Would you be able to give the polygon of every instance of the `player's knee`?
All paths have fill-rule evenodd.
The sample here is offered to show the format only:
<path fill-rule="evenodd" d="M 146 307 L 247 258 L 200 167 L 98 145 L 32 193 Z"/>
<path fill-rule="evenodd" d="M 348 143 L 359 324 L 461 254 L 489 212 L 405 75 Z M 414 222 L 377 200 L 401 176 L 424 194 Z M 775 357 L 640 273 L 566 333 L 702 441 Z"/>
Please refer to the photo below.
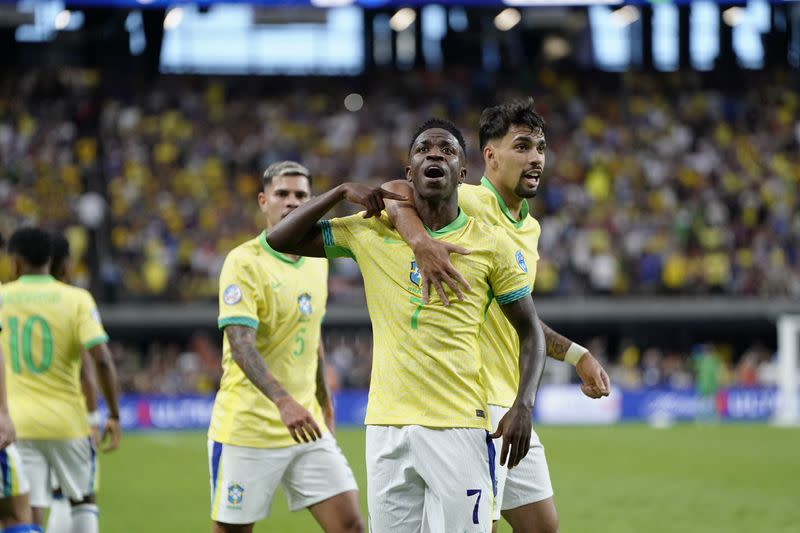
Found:
<path fill-rule="evenodd" d="M 341 529 L 341 533 L 363 533 L 365 530 L 363 520 L 359 513 L 353 513 L 343 519 L 343 521 Z"/>
<path fill-rule="evenodd" d="M 541 518 L 543 519 L 537 523 L 531 531 L 531 533 L 559 533 L 559 528 L 558 517 L 556 513 L 553 513 Z"/>

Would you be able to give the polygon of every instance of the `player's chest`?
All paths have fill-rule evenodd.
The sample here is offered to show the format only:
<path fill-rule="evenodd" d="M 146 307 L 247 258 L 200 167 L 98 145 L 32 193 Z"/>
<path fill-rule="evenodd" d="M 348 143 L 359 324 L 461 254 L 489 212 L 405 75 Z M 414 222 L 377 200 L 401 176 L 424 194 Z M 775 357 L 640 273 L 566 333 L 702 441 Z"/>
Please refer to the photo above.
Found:
<path fill-rule="evenodd" d="M 268 316 L 271 323 L 290 323 L 320 321 L 325 312 L 327 293 L 327 281 L 325 273 L 309 269 L 288 273 L 275 272 L 268 276 L 262 288 L 262 313 Z"/>

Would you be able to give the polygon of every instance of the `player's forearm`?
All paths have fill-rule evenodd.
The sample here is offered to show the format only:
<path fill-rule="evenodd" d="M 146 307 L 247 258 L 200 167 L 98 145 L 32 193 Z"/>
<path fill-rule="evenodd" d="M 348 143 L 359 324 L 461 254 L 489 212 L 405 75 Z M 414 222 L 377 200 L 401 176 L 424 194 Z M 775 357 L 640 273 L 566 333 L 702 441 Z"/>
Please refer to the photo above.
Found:
<path fill-rule="evenodd" d="M 340 185 L 309 201 L 291 213 L 270 230 L 267 236 L 267 242 L 274 249 L 281 252 L 294 254 L 324 256 L 324 249 L 319 238 L 320 230 L 317 224 L 330 209 L 345 198 L 345 192 L 344 185 Z M 311 246 L 315 241 L 319 241 L 319 245 Z"/>
<path fill-rule="evenodd" d="M 540 320 L 541 325 L 545 339 L 546 351 L 547 356 L 560 361 L 564 361 L 567 353 L 572 343 L 573 342 L 552 329 Z"/>
<path fill-rule="evenodd" d="M 519 364 L 519 383 L 515 403 L 531 409 L 543 374 L 545 363 L 545 337 L 533 303 L 532 298 L 524 298 L 511 304 L 500 306 L 506 316 L 514 327 L 518 335 L 520 343 Z"/>
<path fill-rule="evenodd" d="M 80 377 L 82 392 L 86 401 L 87 409 L 90 413 L 96 411 L 98 407 L 97 396 L 98 386 L 94 367 L 91 363 L 91 357 L 87 352 L 83 352 L 83 363 L 81 367 Z"/>
<path fill-rule="evenodd" d="M 423 241 L 431 238 L 428 234 L 422 221 L 415 207 L 412 187 L 406 181 L 400 180 L 385 183 L 382 187 L 387 190 L 406 196 L 407 200 L 403 201 L 393 200 L 385 200 L 386 211 L 392 224 L 402 237 L 413 249 Z"/>
<path fill-rule="evenodd" d="M 94 364 L 98 380 L 109 414 L 109 418 L 119 419 L 118 386 L 116 368 L 111 353 L 106 344 L 101 344 L 92 348 L 90 352 L 94 360 Z"/>
<path fill-rule="evenodd" d="M 325 365 L 323 356 L 320 354 L 318 358 L 318 364 L 316 376 L 316 397 L 320 406 L 324 408 L 330 403 L 330 392 L 325 377 Z"/>
<path fill-rule="evenodd" d="M 242 370 L 245 375 L 261 393 L 276 404 L 283 398 L 287 398 L 289 394 L 271 372 L 255 346 L 255 329 L 243 326 L 230 326 L 225 329 L 230 344 L 233 359 Z"/>
<path fill-rule="evenodd" d="M 1 348 L 0 350 L 0 412 L 4 413 L 8 412 L 7 396 L 6 391 L 5 368 L 4 358 L 3 353 Z"/>

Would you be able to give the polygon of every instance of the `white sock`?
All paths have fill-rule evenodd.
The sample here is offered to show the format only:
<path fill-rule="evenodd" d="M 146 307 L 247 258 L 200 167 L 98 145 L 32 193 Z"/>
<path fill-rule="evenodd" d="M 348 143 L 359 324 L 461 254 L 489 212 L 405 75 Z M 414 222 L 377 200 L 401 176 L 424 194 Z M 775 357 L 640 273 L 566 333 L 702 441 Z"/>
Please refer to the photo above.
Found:
<path fill-rule="evenodd" d="M 81 504 L 72 507 L 72 514 L 71 512 L 72 524 L 71 533 L 98 533 L 99 529 L 98 519 L 99 513 L 97 505 L 93 504 Z"/>
<path fill-rule="evenodd" d="M 71 503 L 65 498 L 54 499 L 50 507 L 47 525 L 45 531 L 48 533 L 70 533 L 72 521 L 71 514 Z"/>

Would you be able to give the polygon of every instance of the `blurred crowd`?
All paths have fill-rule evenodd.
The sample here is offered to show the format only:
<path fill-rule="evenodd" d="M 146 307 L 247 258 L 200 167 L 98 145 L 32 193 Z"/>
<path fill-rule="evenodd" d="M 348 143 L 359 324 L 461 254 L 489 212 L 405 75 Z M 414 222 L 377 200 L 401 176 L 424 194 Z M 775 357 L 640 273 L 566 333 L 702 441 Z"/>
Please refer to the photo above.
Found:
<path fill-rule="evenodd" d="M 608 371 L 614 385 L 626 389 L 651 388 L 693 389 L 705 387 L 740 387 L 775 386 L 777 377 L 774 352 L 757 343 L 739 352 L 727 344 L 701 343 L 686 349 L 667 349 L 624 341 L 610 349 L 607 339 L 599 337 L 587 340 L 586 345 Z M 218 340 L 202 333 L 196 333 L 188 343 L 158 342 L 142 345 L 115 341 L 111 346 L 119 367 L 122 392 L 148 394 L 207 394 L 216 392 L 221 374 L 221 345 Z M 326 353 L 326 376 L 331 390 L 368 388 L 370 379 L 372 342 L 371 330 L 367 328 L 343 329 L 334 328 L 324 331 Z M 578 383 L 578 378 L 571 366 L 548 359 L 543 383 Z"/>
<path fill-rule="evenodd" d="M 76 281 L 94 288 L 100 300 L 215 300 L 221 263 L 229 249 L 258 233 L 264 225 L 256 204 L 262 168 L 279 159 L 299 159 L 315 173 L 313 187 L 319 193 L 344 180 L 378 183 L 402 176 L 410 135 L 429 115 L 452 118 L 466 133 L 470 166 L 468 181 L 478 182 L 483 168 L 476 131 L 481 108 L 513 96 L 533 95 L 547 122 L 548 159 L 542 191 L 531 209 L 543 226 L 536 290 L 539 295 L 723 294 L 800 297 L 800 101 L 797 72 L 754 72 L 724 91 L 708 88 L 698 74 L 621 74 L 602 79 L 593 74 L 559 74 L 546 69 L 507 86 L 467 72 L 413 73 L 368 79 L 231 79 L 160 77 L 144 85 L 134 80 L 108 79 L 94 71 L 28 72 L 0 79 L 0 233 L 29 222 L 67 232 L 77 256 Z M 356 265 L 340 260 L 332 265 L 331 300 L 346 303 L 362 290 Z M 347 93 L 359 93 L 364 99 L 350 98 L 352 112 L 343 105 Z M 0 261 L 0 280 L 8 278 L 8 263 Z"/>

